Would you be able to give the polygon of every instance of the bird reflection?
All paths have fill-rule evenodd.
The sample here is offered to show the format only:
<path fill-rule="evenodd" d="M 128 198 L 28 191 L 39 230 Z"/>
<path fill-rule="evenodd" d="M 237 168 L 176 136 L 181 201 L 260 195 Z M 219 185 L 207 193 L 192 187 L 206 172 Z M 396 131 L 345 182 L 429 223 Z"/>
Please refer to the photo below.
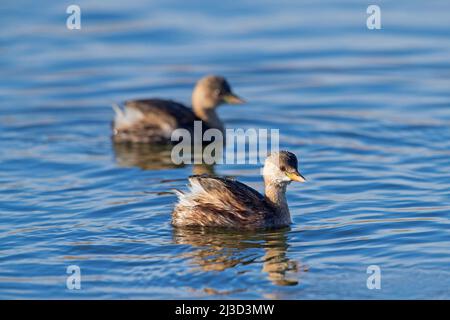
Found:
<path fill-rule="evenodd" d="M 124 167 L 137 167 L 146 170 L 157 170 L 179 168 L 185 167 L 185 164 L 176 164 L 172 161 L 171 154 L 173 145 L 159 145 L 127 143 L 115 143 L 113 144 L 115 159 L 118 165 Z M 214 175 L 214 165 L 202 164 L 193 164 L 193 174 L 198 175 L 205 174 Z"/>
<path fill-rule="evenodd" d="M 193 250 L 186 254 L 191 260 L 194 265 L 204 271 L 222 271 L 242 265 L 255 264 L 262 264 L 262 271 L 267 274 L 267 277 L 273 284 L 281 286 L 288 286 L 297 285 L 299 281 L 299 274 L 302 268 L 298 262 L 287 258 L 287 251 L 288 247 L 287 240 L 287 233 L 289 229 L 285 229 L 273 231 L 236 233 L 237 232 L 196 228 L 195 229 L 185 228 L 174 228 L 173 235 L 174 242 L 178 244 L 186 244 L 192 246 Z"/>

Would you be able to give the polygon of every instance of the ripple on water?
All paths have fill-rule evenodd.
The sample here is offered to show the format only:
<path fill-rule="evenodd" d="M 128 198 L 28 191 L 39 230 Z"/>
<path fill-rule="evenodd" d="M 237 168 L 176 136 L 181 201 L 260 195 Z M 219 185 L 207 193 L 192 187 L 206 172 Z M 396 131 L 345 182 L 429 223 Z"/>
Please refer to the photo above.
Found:
<path fill-rule="evenodd" d="M 0 272 L 0 298 L 262 298 L 266 299 L 357 298 L 449 298 L 450 129 L 448 3 L 409 1 L 407 8 L 397 3 L 383 3 L 383 30 L 371 32 L 365 29 L 364 10 L 354 1 L 329 1 L 327 6 L 313 2 L 263 1 L 256 7 L 250 1 L 217 4 L 132 0 L 124 7 L 120 1 L 98 2 L 78 1 L 83 11 L 83 29 L 77 33 L 64 30 L 64 11 L 49 2 L 39 14 L 31 16 L 18 7 L 5 4 L 0 86 Z M 171 189 L 185 189 L 189 174 L 204 172 L 235 176 L 261 191 L 260 165 L 174 166 L 170 159 L 170 149 L 113 145 L 110 140 L 111 104 L 131 98 L 166 96 L 188 103 L 194 81 L 206 73 L 222 73 L 249 103 L 243 107 L 221 106 L 220 114 L 230 128 L 280 128 L 280 146 L 300 155 L 300 167 L 309 183 L 289 186 L 288 198 L 294 223 L 290 229 L 247 233 L 212 230 L 180 230 L 170 227 L 170 214 L 176 198 Z M 82 290 L 75 292 L 65 289 L 66 266 L 76 264 L 82 269 Z M 382 291 L 366 290 L 367 265 L 378 264 L 382 270 Z"/>

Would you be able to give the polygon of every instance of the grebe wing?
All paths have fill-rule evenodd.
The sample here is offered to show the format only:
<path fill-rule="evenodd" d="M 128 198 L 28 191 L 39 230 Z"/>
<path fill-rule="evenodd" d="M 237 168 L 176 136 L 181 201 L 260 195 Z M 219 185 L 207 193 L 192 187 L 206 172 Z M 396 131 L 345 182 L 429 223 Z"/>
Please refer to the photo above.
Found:
<path fill-rule="evenodd" d="M 263 227 L 268 216 L 274 214 L 274 208 L 266 201 L 264 196 L 252 188 L 242 183 L 228 178 L 205 176 L 192 176 L 189 178 L 190 184 L 190 192 L 179 196 L 180 200 L 174 211 L 173 222 L 174 225 L 197 225 L 227 227 L 237 227 L 248 228 Z"/>
<path fill-rule="evenodd" d="M 131 100 L 125 102 L 123 110 L 117 106 L 113 107 L 116 112 L 115 120 L 113 125 L 115 130 L 115 134 L 119 141 L 122 136 L 125 140 L 134 137 L 138 140 L 144 140 L 144 142 L 170 141 L 172 133 L 175 129 L 182 128 L 192 131 L 194 121 L 198 119 L 191 110 L 185 106 L 175 101 L 158 99 L 145 99 L 143 100 Z M 147 139 L 150 141 L 145 141 Z"/>

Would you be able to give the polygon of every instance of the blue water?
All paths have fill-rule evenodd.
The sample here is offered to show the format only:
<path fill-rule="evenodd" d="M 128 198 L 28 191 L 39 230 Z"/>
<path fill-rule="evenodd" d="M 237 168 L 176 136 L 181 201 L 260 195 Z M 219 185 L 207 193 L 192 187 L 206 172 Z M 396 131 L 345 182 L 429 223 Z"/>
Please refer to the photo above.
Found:
<path fill-rule="evenodd" d="M 381 1 L 382 30 L 367 30 L 367 4 L 363 1 L 142 1 L 75 1 L 82 9 L 82 30 L 66 30 L 66 6 L 72 3 L 52 1 L 3 1 L 0 13 L 0 299 L 33 298 L 163 298 L 204 298 L 323 299 L 450 298 L 450 25 L 448 1 Z M 158 96 L 189 103 L 192 87 L 197 79 L 209 73 L 226 75 L 236 92 L 249 101 L 245 106 L 223 106 L 219 114 L 229 128 L 280 128 L 281 147 L 297 154 L 308 183 L 289 186 L 288 198 L 294 223 L 290 229 L 252 233 L 235 233 L 175 230 L 170 226 L 170 214 L 176 199 L 171 188 L 186 189 L 186 177 L 202 168 L 172 165 L 166 151 L 114 147 L 110 139 L 111 104 L 128 99 Z M 214 174 L 233 176 L 259 190 L 263 189 L 259 165 L 215 165 Z M 68 290 L 66 269 L 70 264 L 81 267 L 81 290 Z M 381 270 L 381 290 L 367 289 L 367 266 L 376 264 Z"/>

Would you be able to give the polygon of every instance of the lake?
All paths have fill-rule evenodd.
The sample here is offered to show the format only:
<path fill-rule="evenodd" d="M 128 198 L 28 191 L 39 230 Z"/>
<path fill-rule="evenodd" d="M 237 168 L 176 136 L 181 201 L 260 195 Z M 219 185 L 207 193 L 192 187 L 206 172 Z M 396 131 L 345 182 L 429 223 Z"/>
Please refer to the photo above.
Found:
<path fill-rule="evenodd" d="M 370 31 L 366 25 L 368 3 L 357 1 L 181 1 L 76 1 L 81 9 L 81 30 L 68 30 L 66 24 L 68 3 L 51 1 L 3 1 L 0 11 L 0 299 L 68 299 L 450 299 L 450 18 L 450 1 L 380 1 L 382 29 Z M 112 103 L 136 98 L 165 97 L 189 104 L 193 86 L 200 77 L 211 73 L 223 75 L 248 103 L 241 106 L 222 106 L 218 112 L 228 128 L 253 128 L 280 129 L 280 147 L 296 154 L 308 183 L 290 185 L 287 194 L 293 221 L 291 228 L 256 232 L 242 232 L 174 229 L 170 224 L 171 212 L 177 198 L 171 189 L 186 190 L 188 176 L 204 169 L 193 165 L 174 166 L 167 151 L 140 146 L 117 146 L 111 142 Z M 232 176 L 262 192 L 261 164 L 220 164 L 207 169 L 217 175 Z M 81 290 L 70 290 L 66 285 L 68 266 L 79 266 L 81 273 Z M 381 289 L 368 289 L 368 266 L 377 266 L 381 273 Z"/>

